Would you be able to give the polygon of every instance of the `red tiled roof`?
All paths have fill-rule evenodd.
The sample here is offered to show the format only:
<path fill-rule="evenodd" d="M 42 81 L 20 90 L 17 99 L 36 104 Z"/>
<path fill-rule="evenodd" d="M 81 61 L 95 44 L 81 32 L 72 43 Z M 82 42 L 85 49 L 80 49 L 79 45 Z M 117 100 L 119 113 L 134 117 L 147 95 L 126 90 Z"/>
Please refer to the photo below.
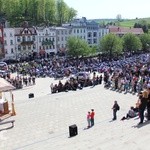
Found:
<path fill-rule="evenodd" d="M 143 29 L 141 28 L 132 28 L 122 27 L 112 26 L 107 27 L 109 28 L 109 32 L 111 33 L 118 34 L 124 34 L 128 33 L 139 34 L 144 34 Z"/>

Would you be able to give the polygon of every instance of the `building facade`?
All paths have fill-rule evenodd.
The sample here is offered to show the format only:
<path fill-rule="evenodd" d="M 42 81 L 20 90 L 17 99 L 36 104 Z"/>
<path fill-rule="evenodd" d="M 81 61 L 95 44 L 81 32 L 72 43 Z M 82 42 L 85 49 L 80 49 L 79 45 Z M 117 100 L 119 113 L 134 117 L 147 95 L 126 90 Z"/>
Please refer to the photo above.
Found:
<path fill-rule="evenodd" d="M 97 22 L 93 21 L 89 21 L 84 17 L 80 18 L 82 19 L 74 19 L 72 22 L 64 24 L 60 27 L 34 27 L 30 28 L 29 29 L 27 21 L 26 23 L 25 21 L 23 27 L 17 28 L 4 28 L 4 39 L 3 41 L 4 45 L 5 59 L 15 59 L 24 58 L 28 57 L 33 56 L 33 52 L 36 55 L 43 55 L 44 57 L 52 54 L 56 54 L 59 52 L 65 52 L 67 49 L 67 41 L 69 37 L 73 36 L 78 37 L 86 41 L 91 47 L 94 46 L 98 46 L 100 43 L 100 39 L 104 36 L 110 32 L 109 28 L 101 28 Z"/>
<path fill-rule="evenodd" d="M 1 58 L 5 57 L 4 46 L 4 35 L 3 31 L 4 29 L 2 24 L 0 24 L 0 58 Z"/>
<path fill-rule="evenodd" d="M 37 53 L 41 55 L 47 55 L 47 56 L 52 54 L 56 54 L 57 53 L 56 36 L 56 32 L 55 28 L 51 27 L 38 27 L 36 28 L 37 34 Z"/>
<path fill-rule="evenodd" d="M 8 59 L 16 59 L 16 56 L 17 52 L 16 54 L 15 43 L 15 29 L 13 28 L 4 28 L 4 46 L 5 58 Z"/>

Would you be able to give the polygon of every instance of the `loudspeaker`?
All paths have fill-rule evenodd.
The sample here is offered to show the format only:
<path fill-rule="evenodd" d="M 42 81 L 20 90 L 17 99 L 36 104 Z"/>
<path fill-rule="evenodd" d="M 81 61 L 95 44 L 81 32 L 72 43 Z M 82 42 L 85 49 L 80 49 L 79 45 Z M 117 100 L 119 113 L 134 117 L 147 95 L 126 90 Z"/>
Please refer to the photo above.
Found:
<path fill-rule="evenodd" d="M 29 96 L 29 98 L 34 98 L 34 94 L 32 93 L 30 93 Z"/>
<path fill-rule="evenodd" d="M 70 137 L 75 136 L 78 134 L 78 129 L 76 125 L 75 124 L 70 126 L 69 127 L 69 133 Z"/>

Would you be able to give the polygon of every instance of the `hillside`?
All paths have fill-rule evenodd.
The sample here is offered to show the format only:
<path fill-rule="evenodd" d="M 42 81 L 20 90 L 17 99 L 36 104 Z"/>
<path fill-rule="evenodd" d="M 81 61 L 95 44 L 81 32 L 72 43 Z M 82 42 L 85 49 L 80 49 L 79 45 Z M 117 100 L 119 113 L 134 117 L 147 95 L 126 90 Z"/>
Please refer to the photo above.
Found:
<path fill-rule="evenodd" d="M 143 20 L 147 22 L 147 24 L 150 24 L 150 18 L 140 18 L 136 19 L 124 19 L 118 23 L 118 21 L 115 19 L 93 19 L 93 21 L 95 21 L 101 24 L 103 23 L 107 24 L 108 23 L 115 23 L 117 25 L 118 24 L 119 26 L 126 27 L 133 27 L 135 23 L 138 23 L 143 21 Z"/>
<path fill-rule="evenodd" d="M 135 23 L 142 22 L 140 21 L 145 20 L 149 25 L 150 23 L 150 18 L 139 18 L 141 19 L 137 19 L 123 20 L 124 21 L 120 22 L 120 26 L 127 27 L 133 27 Z"/>

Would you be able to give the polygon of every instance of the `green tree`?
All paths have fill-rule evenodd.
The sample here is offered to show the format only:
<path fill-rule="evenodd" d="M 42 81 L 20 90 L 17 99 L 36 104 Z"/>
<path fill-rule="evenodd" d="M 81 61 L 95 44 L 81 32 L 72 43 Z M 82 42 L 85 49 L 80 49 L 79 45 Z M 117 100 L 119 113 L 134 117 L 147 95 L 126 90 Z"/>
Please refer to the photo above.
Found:
<path fill-rule="evenodd" d="M 56 4 L 55 0 L 46 0 L 46 2 L 45 6 L 46 4 L 45 9 L 45 16 L 47 23 L 50 23 L 48 24 L 52 25 L 56 24 Z"/>
<path fill-rule="evenodd" d="M 100 40 L 100 52 L 104 54 L 109 55 L 109 59 L 113 58 L 111 57 L 113 56 L 121 54 L 122 52 L 123 47 L 121 38 L 120 38 L 117 36 L 111 33 L 106 35 Z"/>
<path fill-rule="evenodd" d="M 61 24 L 72 20 L 76 15 L 76 10 L 73 10 L 75 9 L 69 7 L 63 0 L 0 0 L 0 17 L 4 17 L 9 21 L 12 26 L 20 26 L 20 25 L 23 21 L 27 21 L 32 25 L 37 25 L 43 23 L 49 24 L 52 25 L 56 24 L 57 25 L 61 25 Z"/>
<path fill-rule="evenodd" d="M 67 22 L 73 21 L 71 20 L 77 15 L 77 11 L 76 10 L 72 8 L 68 8 L 67 13 Z"/>
<path fill-rule="evenodd" d="M 142 50 L 144 51 L 148 51 L 150 48 L 150 34 L 144 33 L 146 34 L 140 35 L 140 39 L 142 44 Z"/>
<path fill-rule="evenodd" d="M 123 42 L 123 47 L 125 52 L 132 52 L 130 53 L 135 52 L 141 49 L 142 48 L 142 44 L 139 38 L 140 37 L 138 37 L 135 35 L 131 33 L 129 33 L 125 34 L 122 38 Z"/>
<path fill-rule="evenodd" d="M 69 37 L 67 43 L 67 49 L 68 49 L 67 51 L 68 55 L 73 57 L 86 56 L 91 55 L 89 54 L 93 53 L 94 49 L 91 49 L 88 44 L 85 40 L 81 39 L 78 37 Z"/>

